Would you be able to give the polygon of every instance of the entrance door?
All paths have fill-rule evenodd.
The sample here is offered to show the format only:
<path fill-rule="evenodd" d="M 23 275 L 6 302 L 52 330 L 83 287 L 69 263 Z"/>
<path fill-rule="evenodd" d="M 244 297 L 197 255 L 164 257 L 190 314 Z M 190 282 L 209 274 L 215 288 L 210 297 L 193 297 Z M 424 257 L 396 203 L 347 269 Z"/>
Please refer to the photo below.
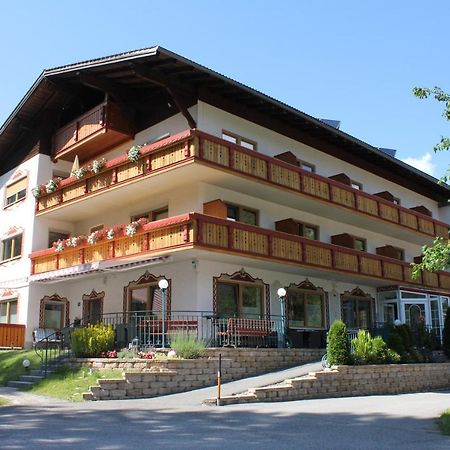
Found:
<path fill-rule="evenodd" d="M 426 321 L 426 305 L 423 303 L 404 303 L 405 323 L 411 327 L 412 329 L 416 329 L 421 326 L 425 325 Z"/>

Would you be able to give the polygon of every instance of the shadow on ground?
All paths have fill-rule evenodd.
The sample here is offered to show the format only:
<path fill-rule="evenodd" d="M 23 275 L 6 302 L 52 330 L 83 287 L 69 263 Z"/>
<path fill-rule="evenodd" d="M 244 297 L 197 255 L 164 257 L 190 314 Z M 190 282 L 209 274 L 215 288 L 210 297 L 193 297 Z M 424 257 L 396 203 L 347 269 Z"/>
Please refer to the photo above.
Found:
<path fill-rule="evenodd" d="M 180 408 L 165 408 L 150 409 L 136 401 L 132 407 L 118 409 L 112 402 L 101 410 L 93 409 L 88 405 L 51 405 L 41 409 L 35 406 L 11 406 L 0 408 L 0 448 L 29 449 L 103 448 L 108 449 L 181 448 L 205 448 L 314 449 L 340 448 L 345 449 L 378 448 L 437 449 L 450 448 L 450 438 L 440 435 L 433 420 L 391 416 L 379 413 L 373 414 L 310 412 L 301 412 L 303 406 L 297 401 L 298 407 L 270 404 L 221 407 L 197 407 L 183 412 Z"/>

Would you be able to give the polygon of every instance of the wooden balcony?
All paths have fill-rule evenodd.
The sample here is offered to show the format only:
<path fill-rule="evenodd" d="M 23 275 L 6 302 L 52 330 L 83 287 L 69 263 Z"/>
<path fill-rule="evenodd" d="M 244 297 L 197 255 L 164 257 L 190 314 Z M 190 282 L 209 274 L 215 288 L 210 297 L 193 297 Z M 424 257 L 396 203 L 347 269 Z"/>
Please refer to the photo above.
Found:
<path fill-rule="evenodd" d="M 82 181 L 73 177 L 63 180 L 57 190 L 38 199 L 36 209 L 38 214 L 61 205 L 83 199 L 119 185 L 137 181 L 141 178 L 153 176 L 160 172 L 191 162 L 202 163 L 276 188 L 295 193 L 326 204 L 330 204 L 372 219 L 378 220 L 429 237 L 441 236 L 448 239 L 448 225 L 419 212 L 402 207 L 377 196 L 365 193 L 325 177 L 305 171 L 288 163 L 241 147 L 205 133 L 194 130 L 188 130 L 174 136 L 141 148 L 141 158 L 136 162 L 130 162 L 125 155 L 108 161 L 102 172 L 96 175 L 87 175 Z"/>
<path fill-rule="evenodd" d="M 126 121 L 119 107 L 111 101 L 106 101 L 92 109 L 68 124 L 56 131 L 53 137 L 53 154 L 56 159 L 60 159 L 73 161 L 77 154 L 81 162 L 94 158 L 105 150 L 132 138 L 132 134 Z"/>
<path fill-rule="evenodd" d="M 67 248 L 57 254 L 54 249 L 48 249 L 31 254 L 33 275 L 92 262 L 133 256 L 161 254 L 188 248 L 194 248 L 229 253 L 276 262 L 314 268 L 323 271 L 354 275 L 357 279 L 363 277 L 382 280 L 386 284 L 395 283 L 405 285 L 421 286 L 437 289 L 450 290 L 450 273 L 425 273 L 417 280 L 412 279 L 410 264 L 387 257 L 357 251 L 335 245 L 314 241 L 284 233 L 195 213 L 191 213 L 149 223 L 143 226 L 134 237 L 119 235 L 110 241 L 104 240 L 91 245 L 85 244 L 75 248 Z"/>

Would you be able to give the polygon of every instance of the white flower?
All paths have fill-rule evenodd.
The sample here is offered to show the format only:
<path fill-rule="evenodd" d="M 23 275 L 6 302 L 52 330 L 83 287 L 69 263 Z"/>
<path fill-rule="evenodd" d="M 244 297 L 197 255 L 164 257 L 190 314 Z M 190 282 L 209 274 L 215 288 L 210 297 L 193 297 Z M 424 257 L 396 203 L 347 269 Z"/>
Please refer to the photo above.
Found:
<path fill-rule="evenodd" d="M 177 355 L 175 350 L 171 350 L 167 353 L 167 357 L 170 358 L 175 358 Z"/>
<path fill-rule="evenodd" d="M 135 223 L 131 223 L 127 225 L 125 229 L 125 234 L 130 237 L 135 235 L 137 230 L 137 227 Z"/>
<path fill-rule="evenodd" d="M 106 234 L 107 239 L 110 240 L 114 239 L 115 232 L 112 228 L 108 230 Z"/>
<path fill-rule="evenodd" d="M 42 192 L 41 186 L 37 186 L 33 188 L 32 187 L 31 193 L 32 191 L 32 195 L 36 198 L 39 198 L 41 196 Z"/>
<path fill-rule="evenodd" d="M 98 233 L 96 232 L 92 232 L 87 238 L 87 242 L 92 245 L 93 244 L 95 244 L 98 240 Z"/>
<path fill-rule="evenodd" d="M 66 244 L 69 247 L 76 247 L 79 243 L 79 237 L 72 237 L 67 239 Z"/>
<path fill-rule="evenodd" d="M 56 243 L 55 248 L 55 252 L 62 252 L 64 250 L 65 246 L 65 244 L 63 240 L 58 240 Z"/>
<path fill-rule="evenodd" d="M 86 172 L 86 169 L 84 167 L 80 167 L 80 168 L 73 171 L 72 174 L 74 176 L 78 179 L 82 179 L 84 176 Z"/>
<path fill-rule="evenodd" d="M 129 160 L 133 162 L 139 161 L 138 160 L 140 156 L 140 146 L 134 146 L 128 151 L 127 155 Z"/>
<path fill-rule="evenodd" d="M 51 193 L 55 191 L 57 189 L 60 179 L 50 179 L 45 186 L 46 191 L 47 193 Z"/>
<path fill-rule="evenodd" d="M 90 169 L 92 173 L 97 174 L 98 174 L 106 163 L 106 159 L 105 158 L 101 158 L 103 159 L 93 161 Z"/>

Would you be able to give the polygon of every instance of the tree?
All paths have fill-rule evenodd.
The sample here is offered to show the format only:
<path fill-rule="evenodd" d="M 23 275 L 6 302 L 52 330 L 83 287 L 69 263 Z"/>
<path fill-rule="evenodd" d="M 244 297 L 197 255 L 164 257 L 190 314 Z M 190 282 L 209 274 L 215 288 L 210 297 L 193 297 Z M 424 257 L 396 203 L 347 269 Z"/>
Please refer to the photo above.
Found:
<path fill-rule="evenodd" d="M 345 365 L 349 363 L 350 359 L 350 343 L 348 337 L 346 325 L 341 320 L 335 320 L 331 326 L 327 338 L 327 360 L 330 365 Z"/>
<path fill-rule="evenodd" d="M 422 270 L 433 272 L 441 270 L 450 269 L 450 239 L 436 238 L 431 246 L 423 246 L 423 255 L 421 263 L 417 264 L 413 264 L 413 277 L 417 278 Z M 433 88 L 427 88 L 417 87 L 413 88 L 413 94 L 420 99 L 426 99 L 432 96 L 437 101 L 444 104 L 444 109 L 442 115 L 446 121 L 450 121 L 450 95 L 437 86 Z M 441 136 L 440 142 L 433 147 L 434 152 L 450 150 L 450 137 Z M 446 183 L 450 181 L 450 168 L 447 168 L 446 172 L 440 179 L 439 183 Z"/>

